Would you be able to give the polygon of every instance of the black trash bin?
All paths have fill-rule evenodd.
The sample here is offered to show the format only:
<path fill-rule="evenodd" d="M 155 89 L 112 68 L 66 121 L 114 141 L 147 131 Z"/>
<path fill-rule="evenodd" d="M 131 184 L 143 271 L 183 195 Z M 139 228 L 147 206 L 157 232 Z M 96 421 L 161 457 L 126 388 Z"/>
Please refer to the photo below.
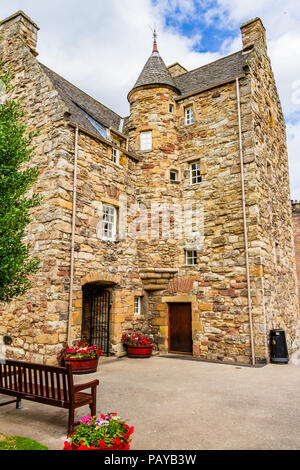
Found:
<path fill-rule="evenodd" d="M 287 348 L 286 339 L 284 330 L 280 329 L 275 329 L 270 331 L 270 348 L 271 362 L 274 363 L 286 363 L 286 365 L 289 361 L 288 349 Z"/>

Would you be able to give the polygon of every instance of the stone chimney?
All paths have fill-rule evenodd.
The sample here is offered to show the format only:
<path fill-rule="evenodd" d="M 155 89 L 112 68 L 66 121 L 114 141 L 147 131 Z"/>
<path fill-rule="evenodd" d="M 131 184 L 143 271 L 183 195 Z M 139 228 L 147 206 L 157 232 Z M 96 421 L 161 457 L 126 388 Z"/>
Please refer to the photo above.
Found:
<path fill-rule="evenodd" d="M 175 77 L 183 74 L 187 72 L 187 69 L 186 69 L 177 62 L 167 67 L 169 72 L 172 77 Z"/>
<path fill-rule="evenodd" d="M 257 47 L 262 47 L 266 49 L 267 47 L 266 35 L 266 31 L 262 22 L 260 18 L 255 18 L 243 24 L 241 28 L 243 47 L 244 50 L 249 49 L 254 46 Z"/>
<path fill-rule="evenodd" d="M 37 56 L 38 54 L 36 50 L 37 43 L 37 39 L 39 28 L 24 12 L 20 10 L 14 14 L 5 19 L 1 21 L 1 34 L 6 34 L 11 38 L 19 36 L 28 47 L 34 56 Z"/>

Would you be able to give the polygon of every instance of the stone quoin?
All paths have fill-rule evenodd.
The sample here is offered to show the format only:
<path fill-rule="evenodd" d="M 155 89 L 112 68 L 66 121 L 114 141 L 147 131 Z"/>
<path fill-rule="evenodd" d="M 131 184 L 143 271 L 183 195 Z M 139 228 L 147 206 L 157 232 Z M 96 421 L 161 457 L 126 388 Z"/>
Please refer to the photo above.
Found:
<path fill-rule="evenodd" d="M 21 10 L 1 22 L 0 56 L 5 68 L 12 70 L 14 89 L 9 92 L 11 99 L 23 98 L 22 104 L 28 113 L 24 119 L 28 131 L 41 130 L 35 138 L 33 163 L 41 166 L 40 177 L 32 190 L 43 195 L 43 202 L 33 212 L 26 239 L 32 247 L 32 254 L 42 259 L 39 270 L 32 280 L 32 288 L 22 297 L 9 304 L 0 304 L 0 336 L 11 336 L 13 343 L 5 348 L 8 356 L 36 362 L 55 363 L 57 354 L 65 344 L 85 336 L 88 341 L 99 344 L 106 354 L 123 355 L 122 333 L 135 331 L 152 337 L 156 351 L 164 353 L 190 354 L 202 359 L 235 363 L 256 364 L 269 362 L 269 331 L 279 327 L 285 330 L 290 353 L 299 347 L 299 310 L 296 268 L 296 258 L 299 272 L 299 212 L 294 207 L 296 257 L 289 186 L 285 123 L 267 49 L 266 31 L 259 17 L 242 25 L 242 50 L 189 72 L 179 63 L 166 66 L 161 56 L 155 35 L 153 51 L 128 96 L 130 115 L 123 118 L 39 62 L 37 50 L 38 26 Z"/>

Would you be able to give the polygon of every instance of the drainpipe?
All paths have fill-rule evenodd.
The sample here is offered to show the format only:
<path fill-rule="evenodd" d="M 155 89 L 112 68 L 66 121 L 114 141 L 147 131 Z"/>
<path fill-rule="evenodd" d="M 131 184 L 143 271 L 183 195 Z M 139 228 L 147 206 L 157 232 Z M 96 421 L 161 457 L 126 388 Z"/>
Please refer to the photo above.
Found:
<path fill-rule="evenodd" d="M 237 98 L 238 112 L 239 138 L 240 161 L 241 171 L 242 197 L 243 214 L 244 230 L 245 249 L 246 267 L 247 287 L 248 295 L 248 305 L 249 317 L 250 335 L 251 351 L 252 361 L 252 365 L 255 366 L 255 349 L 254 345 L 253 324 L 252 311 L 251 290 L 249 260 L 248 244 L 247 223 L 246 213 L 245 194 L 244 167 L 243 148 L 242 136 L 241 113 L 240 92 L 239 83 L 239 79 L 237 76 L 236 81 Z"/>
<path fill-rule="evenodd" d="M 67 344 L 70 345 L 71 339 L 72 314 L 73 294 L 74 265 L 74 257 L 75 235 L 76 209 L 77 195 L 77 172 L 78 150 L 78 139 L 79 131 L 77 126 L 75 132 L 75 142 L 74 165 L 73 198 L 72 228 L 71 231 L 71 256 L 70 275 L 69 298 L 69 308 L 68 323 L 67 340 Z"/>

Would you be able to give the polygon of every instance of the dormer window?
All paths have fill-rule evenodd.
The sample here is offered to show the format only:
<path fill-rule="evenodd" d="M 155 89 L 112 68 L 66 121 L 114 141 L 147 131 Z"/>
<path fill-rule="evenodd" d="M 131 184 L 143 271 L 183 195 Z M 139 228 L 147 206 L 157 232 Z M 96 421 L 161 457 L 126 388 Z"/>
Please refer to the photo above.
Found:
<path fill-rule="evenodd" d="M 151 150 L 152 148 L 152 131 L 145 131 L 140 133 L 140 150 L 144 151 L 147 150 Z"/>
<path fill-rule="evenodd" d="M 190 106 L 190 107 L 185 108 L 185 124 L 188 125 L 193 124 L 194 122 L 194 114 L 193 107 Z"/>

